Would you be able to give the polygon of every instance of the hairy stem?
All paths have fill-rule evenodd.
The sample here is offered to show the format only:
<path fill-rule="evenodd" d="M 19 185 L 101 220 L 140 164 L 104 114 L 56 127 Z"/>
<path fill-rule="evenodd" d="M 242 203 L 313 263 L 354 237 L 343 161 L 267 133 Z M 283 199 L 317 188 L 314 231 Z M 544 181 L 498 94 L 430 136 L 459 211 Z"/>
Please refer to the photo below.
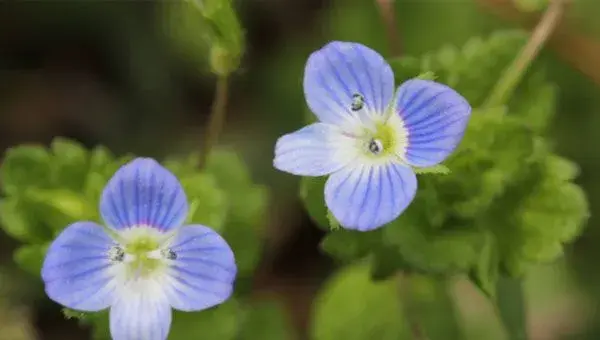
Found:
<path fill-rule="evenodd" d="M 393 57 L 397 57 L 401 54 L 402 50 L 401 41 L 400 37 L 398 33 L 397 25 L 395 17 L 394 0 L 375 0 L 379 10 L 381 18 L 384 24 L 389 46 L 390 51 Z"/>
<path fill-rule="evenodd" d="M 527 43 L 512 63 L 506 70 L 494 87 L 484 106 L 485 107 L 492 107 L 504 104 L 507 99 L 511 96 L 514 90 L 524 75 L 527 69 L 535 59 L 546 42 L 560 21 L 563 15 L 565 7 L 569 0 L 552 0 L 549 6 L 533 31 Z"/>
<path fill-rule="evenodd" d="M 228 76 L 219 76 L 217 79 L 216 88 L 213 100 L 204 142 L 202 149 L 200 164 L 200 168 L 204 168 L 205 166 L 211 150 L 218 141 L 218 138 L 222 130 L 225 121 L 228 96 Z"/>

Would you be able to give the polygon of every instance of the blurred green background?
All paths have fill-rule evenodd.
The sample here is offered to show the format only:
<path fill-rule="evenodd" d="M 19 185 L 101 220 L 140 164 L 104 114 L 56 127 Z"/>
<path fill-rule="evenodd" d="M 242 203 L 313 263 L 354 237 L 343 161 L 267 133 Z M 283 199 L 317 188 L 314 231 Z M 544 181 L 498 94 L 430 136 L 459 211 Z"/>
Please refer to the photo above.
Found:
<path fill-rule="evenodd" d="M 0 3 L 0 150 L 23 143 L 49 144 L 55 136 L 66 136 L 91 147 L 101 144 L 120 154 L 129 152 L 157 157 L 200 150 L 216 81 L 209 70 L 203 26 L 173 1 L 4 1 Z M 380 13 L 374 0 L 239 0 L 235 2 L 246 36 L 246 49 L 240 69 L 233 75 L 226 125 L 220 144 L 234 147 L 249 164 L 256 182 L 268 185 L 272 191 L 263 256 L 252 287 L 255 299 L 276 299 L 285 306 L 285 317 L 292 331 L 269 335 L 273 339 L 308 338 L 313 298 L 336 265 L 317 249 L 323 234 L 306 215 L 297 196 L 298 179 L 277 171 L 271 166 L 275 138 L 302 125 L 306 109 L 302 88 L 303 66 L 309 54 L 331 40 L 360 41 L 387 56 L 391 55 Z M 600 221 L 593 215 L 600 210 L 600 76 L 600 32 L 597 18 L 600 11 L 600 1 L 580 0 L 570 6 L 567 17 L 535 63 L 545 66 L 548 78 L 559 87 L 559 110 L 550 129 L 557 151 L 581 165 L 581 175 L 577 180 L 589 197 L 592 216 L 582 237 L 567 248 L 566 257 L 557 262 L 535 268 L 526 277 L 529 319 L 528 329 L 531 340 L 578 339 L 600 339 L 600 266 Z M 396 0 L 394 10 L 402 54 L 418 56 L 446 45 L 461 45 L 474 36 L 484 37 L 501 28 L 530 28 L 539 14 L 517 6 L 510 0 Z M 43 297 L 39 279 L 17 269 L 12 262 L 12 252 L 19 243 L 2 234 L 0 253 L 0 339 L 90 339 L 90 330 L 64 318 L 59 307 Z M 489 302 L 463 277 L 450 280 L 458 318 L 470 340 L 506 338 Z M 427 279 L 416 281 L 414 291 L 434 300 Z M 337 275 L 360 275 L 361 267 L 346 269 Z M 244 336 L 249 339 L 267 339 L 258 333 Z M 356 290 L 356 297 L 362 295 L 360 287 L 351 286 L 344 289 Z M 344 284 L 338 276 L 327 284 Z"/>

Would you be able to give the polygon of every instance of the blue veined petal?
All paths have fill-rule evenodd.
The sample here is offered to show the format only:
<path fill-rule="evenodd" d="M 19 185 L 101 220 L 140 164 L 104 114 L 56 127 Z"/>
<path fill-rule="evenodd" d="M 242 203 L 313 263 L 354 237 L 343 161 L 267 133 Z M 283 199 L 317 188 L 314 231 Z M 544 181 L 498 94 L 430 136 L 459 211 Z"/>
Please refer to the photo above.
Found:
<path fill-rule="evenodd" d="M 101 226 L 91 222 L 77 222 L 65 228 L 50 246 L 45 257 L 41 273 L 47 295 L 56 302 L 72 309 L 91 312 L 105 309 L 111 305 L 115 296 L 115 290 L 118 285 L 117 275 L 122 265 L 110 263 L 109 250 L 116 244 L 105 232 Z"/>
<path fill-rule="evenodd" d="M 365 114 L 383 114 L 393 98 L 394 86 L 394 77 L 392 69 L 382 56 L 375 51 L 361 44 L 356 43 L 333 41 L 319 50 L 311 54 L 305 67 L 304 82 L 304 91 L 308 105 L 314 114 L 323 122 L 343 126 L 349 122 L 351 124 Z M 352 111 L 353 97 L 356 93 L 364 98 L 364 104 L 362 110 Z"/>
<path fill-rule="evenodd" d="M 413 79 L 407 81 L 400 86 L 397 93 L 397 110 L 403 119 L 408 132 L 408 143 L 405 158 L 410 165 L 420 167 L 426 167 L 438 164 L 448 157 L 455 149 L 461 140 L 469 120 L 471 112 L 471 108 L 467 100 L 454 90 L 445 85 L 427 80 Z"/>
<path fill-rule="evenodd" d="M 173 174 L 154 160 L 149 158 L 137 158 L 119 169 L 108 183 L 103 192 L 100 205 L 101 214 L 106 224 L 116 229 L 122 229 L 142 225 L 150 226 L 164 231 L 181 226 L 188 214 L 188 202 L 181 184 Z"/>
<path fill-rule="evenodd" d="M 139 279 L 137 280 L 129 281 L 126 286 L 122 287 L 118 298 L 111 308 L 109 317 L 110 321 L 110 331 L 113 340 L 166 340 L 168 335 L 172 319 L 172 311 L 163 289 L 163 281 L 159 279 Z"/>
<path fill-rule="evenodd" d="M 289 134 L 283 136 L 276 142 L 275 151 L 274 166 L 279 170 L 302 176 L 318 176 L 327 175 L 342 168 L 356 158 L 357 152 L 354 146 L 356 142 L 353 138 L 342 134 L 339 128 L 333 125 L 322 123 L 315 123 Z"/>
<path fill-rule="evenodd" d="M 407 166 L 390 163 L 383 165 L 359 165 L 355 167 L 347 167 L 331 175 L 325 186 L 325 198 L 327 206 L 341 225 L 347 229 L 366 231 L 378 228 L 396 219 L 407 207 L 413 199 L 416 192 L 417 184 L 415 173 Z"/>
<path fill-rule="evenodd" d="M 209 228 L 201 225 L 191 225 L 180 228 L 176 237 L 169 246 L 176 255 L 176 259 L 172 260 L 166 276 L 164 289 L 173 308 L 184 311 L 197 311 L 209 308 L 223 302 L 229 298 L 232 293 L 237 271 L 234 255 L 230 247 L 221 236 Z"/>

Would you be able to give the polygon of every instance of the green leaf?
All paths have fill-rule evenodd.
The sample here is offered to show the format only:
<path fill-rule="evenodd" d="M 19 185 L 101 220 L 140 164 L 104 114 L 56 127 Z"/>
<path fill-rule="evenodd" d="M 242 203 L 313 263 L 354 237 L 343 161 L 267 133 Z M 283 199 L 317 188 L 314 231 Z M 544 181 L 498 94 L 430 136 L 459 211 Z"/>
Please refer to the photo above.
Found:
<path fill-rule="evenodd" d="M 435 72 L 428 70 L 422 70 L 421 64 L 421 60 L 417 57 L 413 56 L 405 56 L 401 58 L 396 58 L 389 60 L 389 62 L 393 69 L 395 78 L 398 84 L 415 77 L 419 78 L 423 75 L 426 75 L 423 79 L 427 80 L 430 75 L 434 75 Z"/>
<path fill-rule="evenodd" d="M 35 204 L 35 213 L 40 214 L 40 218 L 42 217 L 45 224 L 49 226 L 51 230 L 58 232 L 62 231 L 65 227 L 77 221 L 82 221 L 91 220 L 95 221 L 99 220 L 99 215 L 98 208 L 90 203 L 85 196 L 67 189 L 50 189 L 46 190 L 40 189 L 32 189 L 27 192 L 25 197 Z"/>
<path fill-rule="evenodd" d="M 435 273 L 444 273 L 463 272 L 469 270 L 479 259 L 483 242 L 483 234 L 477 231 L 466 228 L 441 232 L 431 231 L 429 233 L 401 217 L 383 230 L 383 238 L 386 244 L 396 247 L 403 259 L 419 270 Z"/>
<path fill-rule="evenodd" d="M 83 188 L 89 168 L 89 159 L 87 150 L 82 145 L 77 142 L 58 137 L 54 139 L 51 145 L 53 174 L 53 182 L 57 185 L 69 190 L 79 191 Z"/>
<path fill-rule="evenodd" d="M 485 224 L 493 231 L 499 246 L 503 269 L 513 276 L 523 275 L 528 266 L 533 263 L 555 261 L 563 252 L 563 244 L 573 241 L 581 232 L 589 216 L 588 204 L 582 189 L 578 186 L 564 179 L 573 175 L 571 166 L 566 168 L 571 174 L 556 173 L 556 168 L 550 165 L 557 164 L 544 157 L 536 166 L 531 168 L 531 173 L 521 181 L 508 186 L 504 194 L 493 208 L 489 210 Z M 556 160 L 555 155 L 550 158 Z"/>
<path fill-rule="evenodd" d="M 245 163 L 235 151 L 228 149 L 218 149 L 212 152 L 206 165 L 206 171 L 216 177 L 217 181 L 224 190 L 228 192 L 233 192 L 240 186 L 248 186 L 253 185 L 249 171 Z"/>
<path fill-rule="evenodd" d="M 369 254 L 377 246 L 381 243 L 381 231 L 377 230 L 368 232 L 364 232 L 341 229 L 329 233 L 326 235 L 321 243 L 321 248 L 327 253 L 337 259 L 346 262 L 348 262 L 363 258 Z"/>
<path fill-rule="evenodd" d="M 97 146 L 90 152 L 89 169 L 86 176 L 83 187 L 83 193 L 92 206 L 98 207 L 101 195 L 104 188 L 108 181 L 118 169 L 121 164 L 121 161 L 117 161 L 112 153 L 106 148 L 102 146 Z"/>
<path fill-rule="evenodd" d="M 173 320 L 169 336 L 169 339 L 178 340 L 192 339 L 221 340 L 232 340 L 236 338 L 242 318 L 242 311 L 237 300 L 231 299 L 216 307 L 206 310 L 198 312 L 174 312 Z"/>
<path fill-rule="evenodd" d="M 64 316 L 67 320 L 71 319 L 75 319 L 79 320 L 84 319 L 87 315 L 86 313 L 79 311 L 74 310 L 67 308 L 63 308 L 62 311 Z"/>
<path fill-rule="evenodd" d="M 439 197 L 453 205 L 452 209 L 456 211 L 462 218 L 474 218 L 482 212 L 487 210 L 495 199 L 502 195 L 509 183 L 516 180 L 524 173 L 528 172 L 535 155 L 535 143 L 536 139 L 532 132 L 512 117 L 508 116 L 503 108 L 483 111 L 475 111 L 458 151 L 448 159 L 447 164 L 457 176 L 442 176 L 431 179 L 439 192 Z"/>
<path fill-rule="evenodd" d="M 352 340 L 376 339 L 389 340 L 408 338 L 407 326 L 402 322 L 403 316 L 397 290 L 397 281 L 392 280 L 373 282 L 370 277 L 370 267 L 363 262 L 343 269 L 335 274 L 326 284 L 319 293 L 313 305 L 314 310 L 311 321 L 311 339 L 318 340 L 335 340 L 339 339 Z"/>
<path fill-rule="evenodd" d="M 417 76 L 417 78 L 425 80 L 430 80 L 435 81 L 437 77 L 436 77 L 435 73 L 431 72 L 432 71 L 427 71 Z"/>
<path fill-rule="evenodd" d="M 440 164 L 431 167 L 419 168 L 413 168 L 414 172 L 417 174 L 435 174 L 446 175 L 450 173 L 451 172 L 449 168 L 444 165 Z"/>
<path fill-rule="evenodd" d="M 509 103 L 511 110 L 526 127 L 540 134 L 545 133 L 548 127 L 551 123 L 556 111 L 557 103 L 558 90 L 557 86 L 547 82 L 545 72 L 533 69 L 529 76 L 519 85 L 515 91 L 518 95 L 511 99 Z"/>
<path fill-rule="evenodd" d="M 91 336 L 93 340 L 112 340 L 110 333 L 109 314 L 109 310 L 105 310 L 100 312 L 90 313 L 80 313 L 84 315 L 78 315 L 76 311 L 70 311 L 69 315 L 77 318 L 82 325 L 91 326 L 92 330 L 92 335 Z M 63 314 L 67 315 L 63 309 Z"/>
<path fill-rule="evenodd" d="M 38 242 L 47 240 L 52 237 L 52 233 L 41 225 L 32 211 L 32 207 L 30 203 L 21 198 L 15 197 L 10 197 L 0 201 L 0 222 L 4 231 L 10 236 L 20 241 L 29 242 Z"/>
<path fill-rule="evenodd" d="M 373 280 L 377 281 L 386 280 L 397 274 L 400 270 L 406 273 L 414 272 L 414 268 L 403 258 L 398 250 L 395 246 L 383 245 L 379 245 L 373 250 L 372 257 L 372 265 L 371 276 Z"/>
<path fill-rule="evenodd" d="M 223 235 L 233 250 L 236 255 L 236 260 L 240 276 L 246 276 L 251 274 L 256 267 L 260 259 L 262 247 L 264 221 L 259 221 L 253 216 L 246 221 L 241 214 L 228 213 L 227 224 Z M 253 191 L 255 192 L 247 196 L 250 204 L 253 203 L 257 206 L 263 204 L 266 200 L 266 190 Z M 256 211 L 265 212 L 264 206 L 256 207 Z"/>
<path fill-rule="evenodd" d="M 587 200 L 583 191 L 580 187 L 570 182 L 550 181 L 542 184 L 526 198 L 516 215 L 517 220 L 521 226 L 522 243 L 521 254 L 524 258 L 536 262 L 552 261 L 562 254 L 562 243 L 571 241 L 581 234 L 583 227 L 589 216 Z"/>
<path fill-rule="evenodd" d="M 342 227 L 339 222 L 330 210 L 328 210 L 327 213 L 327 218 L 329 226 L 332 231 L 335 231 L 341 229 Z"/>
<path fill-rule="evenodd" d="M 190 206 L 190 210 L 187 222 L 191 224 L 202 224 L 208 226 L 217 231 L 221 231 L 225 223 L 227 212 L 227 203 L 225 194 L 217 185 L 215 178 L 211 174 L 198 173 L 179 178 L 186 193 Z"/>
<path fill-rule="evenodd" d="M 500 318 L 509 336 L 509 340 L 528 340 L 525 299 L 523 289 L 522 281 L 513 278 L 501 277 L 497 286 L 497 306 Z"/>
<path fill-rule="evenodd" d="M 448 288 L 448 282 L 442 278 L 413 274 L 402 276 L 399 283 L 400 287 L 402 300 L 406 317 L 413 327 L 418 327 L 423 334 L 423 338 L 431 340 L 462 340 L 464 336 L 458 321 L 457 312 Z"/>
<path fill-rule="evenodd" d="M 87 174 L 87 175 L 83 191 L 83 195 L 88 201 L 90 206 L 99 207 L 100 200 L 104 189 L 109 179 L 106 175 L 96 172 L 91 172 Z"/>
<path fill-rule="evenodd" d="M 295 339 L 294 330 L 288 320 L 288 316 L 284 307 L 281 303 L 275 300 L 255 301 L 245 308 L 244 316 L 244 320 L 238 335 L 237 340 L 253 340 L 255 339 L 268 340 Z"/>
<path fill-rule="evenodd" d="M 547 172 L 550 177 L 560 181 L 569 181 L 574 179 L 578 176 L 580 171 L 579 166 L 575 163 L 565 158 L 555 155 L 550 154 L 546 159 L 546 166 Z"/>
<path fill-rule="evenodd" d="M 175 176 L 179 178 L 187 176 L 198 172 L 199 168 L 200 159 L 200 155 L 197 153 L 192 153 L 184 157 L 178 156 L 174 157 L 170 157 L 161 163 L 172 172 Z"/>
<path fill-rule="evenodd" d="M 391 66 L 394 71 L 397 84 L 409 79 L 428 72 L 435 74 L 437 81 L 449 85 L 467 98 L 473 107 L 478 107 L 488 95 L 507 65 L 511 62 L 527 40 L 527 32 L 507 30 L 495 32 L 485 39 L 478 37 L 472 38 L 462 47 L 445 46 L 436 51 L 431 52 L 419 57 L 409 56 L 389 60 Z"/>
<path fill-rule="evenodd" d="M 269 196 L 266 186 L 253 183 L 249 170 L 242 160 L 235 152 L 227 150 L 213 150 L 206 164 L 206 173 L 211 174 L 216 180 L 217 184 L 225 194 L 228 207 L 223 235 L 230 245 L 236 255 L 236 259 L 240 276 L 246 276 L 253 272 L 260 258 L 262 247 L 263 230 L 265 226 L 265 217 Z"/>
<path fill-rule="evenodd" d="M 456 271 L 469 273 L 473 281 L 489 296 L 493 296 L 499 271 L 515 276 L 522 275 L 530 264 L 554 260 L 563 253 L 563 245 L 574 240 L 581 232 L 589 215 L 588 204 L 582 189 L 572 182 L 579 170 L 575 164 L 554 154 L 545 135 L 556 110 L 557 87 L 548 82 L 541 66 L 533 66 L 505 106 L 485 109 L 478 108 L 486 99 L 497 80 L 525 43 L 528 35 L 521 31 L 502 31 L 485 38 L 473 38 L 462 47 L 446 46 L 417 58 L 411 56 L 389 60 L 398 82 L 429 72 L 435 74 L 437 81 L 450 85 L 467 99 L 474 108 L 463 139 L 456 150 L 444 163 L 453 172 L 442 176 L 419 176 L 419 187 L 414 200 L 398 220 L 383 228 L 383 246 L 375 249 L 375 264 L 388 269 L 382 270 L 384 278 L 397 267 L 376 254 L 384 248 L 398 263 L 399 268 L 405 261 L 415 270 L 448 274 Z"/>
<path fill-rule="evenodd" d="M 474 284 L 487 296 L 492 299 L 496 299 L 496 288 L 499 276 L 500 256 L 496 240 L 491 233 L 486 233 L 484 244 L 478 260 L 470 275 L 470 277 Z"/>
<path fill-rule="evenodd" d="M 15 195 L 32 187 L 41 187 L 45 188 L 51 186 L 51 159 L 47 150 L 41 146 L 23 145 L 8 150 L 3 161 L 1 172 L 1 176 L 4 192 L 8 195 Z"/>
<path fill-rule="evenodd" d="M 312 220 L 321 228 L 325 230 L 331 230 L 329 215 L 329 212 L 325 204 L 324 192 L 324 188 L 327 178 L 325 177 L 302 177 L 300 184 L 300 197 L 304 205 L 304 206 Z"/>
<path fill-rule="evenodd" d="M 118 165 L 115 161 L 115 157 L 110 150 L 103 146 L 96 146 L 90 153 L 90 163 L 89 172 L 101 174 L 107 176 L 111 176 L 118 169 Z"/>
<path fill-rule="evenodd" d="M 45 256 L 48 245 L 44 244 L 34 244 L 30 245 L 25 245 L 20 247 L 15 251 L 13 256 L 15 263 L 23 269 L 36 277 L 40 275 L 42 266 L 43 260 Z"/>

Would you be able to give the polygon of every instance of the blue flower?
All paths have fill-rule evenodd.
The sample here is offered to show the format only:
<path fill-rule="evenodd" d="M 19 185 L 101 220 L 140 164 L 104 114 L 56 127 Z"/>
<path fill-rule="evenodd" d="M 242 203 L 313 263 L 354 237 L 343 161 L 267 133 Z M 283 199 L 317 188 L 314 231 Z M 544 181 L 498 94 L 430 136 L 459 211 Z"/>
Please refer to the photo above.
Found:
<path fill-rule="evenodd" d="M 319 121 L 280 138 L 276 143 L 274 165 L 277 169 L 300 176 L 319 176 L 330 175 L 325 185 L 325 200 L 328 208 L 344 228 L 363 231 L 376 229 L 396 219 L 407 207 L 416 195 L 417 181 L 413 167 L 430 167 L 440 163 L 450 155 L 461 140 L 471 113 L 471 107 L 465 99 L 450 87 L 431 81 L 415 79 L 407 80 L 394 91 L 394 74 L 388 63 L 375 51 L 358 43 L 332 42 L 310 55 L 305 68 L 304 91 L 308 105 Z"/>
<path fill-rule="evenodd" d="M 152 159 L 138 158 L 119 169 L 104 188 L 100 204 L 100 213 L 107 227 L 86 221 L 73 223 L 63 230 L 50 246 L 43 264 L 42 275 L 47 295 L 53 300 L 71 309 L 89 312 L 94 312 L 110 308 L 110 330 L 113 340 L 167 340 L 173 309 L 184 311 L 198 311 L 220 304 L 231 296 L 237 269 L 233 252 L 223 238 L 206 226 L 198 225 L 182 225 L 188 214 L 188 202 L 182 187 L 175 176 Z"/>

